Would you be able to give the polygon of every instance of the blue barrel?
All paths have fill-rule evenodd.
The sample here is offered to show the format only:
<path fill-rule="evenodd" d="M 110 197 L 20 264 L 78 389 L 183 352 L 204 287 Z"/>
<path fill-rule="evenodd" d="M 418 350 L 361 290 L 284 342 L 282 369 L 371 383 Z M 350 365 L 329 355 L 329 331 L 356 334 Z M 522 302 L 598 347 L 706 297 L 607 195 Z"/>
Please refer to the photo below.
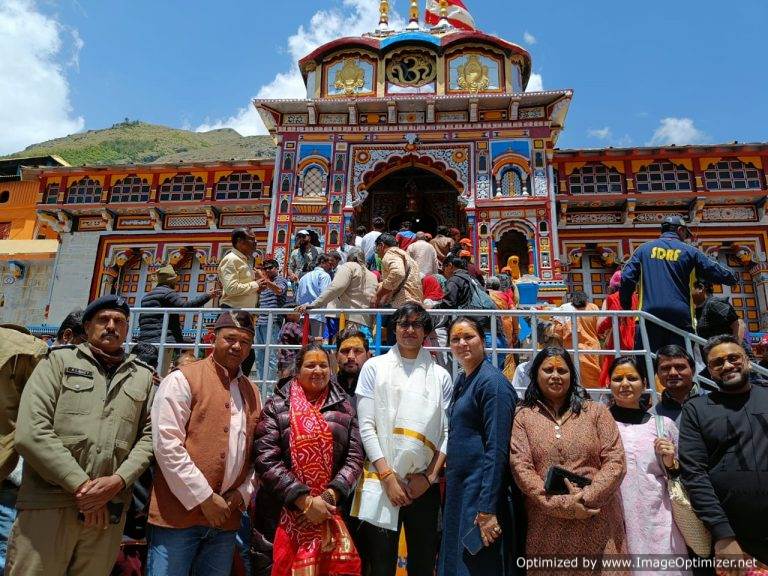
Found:
<path fill-rule="evenodd" d="M 538 291 L 539 285 L 536 283 L 517 283 L 517 287 L 519 292 L 520 302 L 521 305 L 535 305 L 538 300 Z"/>

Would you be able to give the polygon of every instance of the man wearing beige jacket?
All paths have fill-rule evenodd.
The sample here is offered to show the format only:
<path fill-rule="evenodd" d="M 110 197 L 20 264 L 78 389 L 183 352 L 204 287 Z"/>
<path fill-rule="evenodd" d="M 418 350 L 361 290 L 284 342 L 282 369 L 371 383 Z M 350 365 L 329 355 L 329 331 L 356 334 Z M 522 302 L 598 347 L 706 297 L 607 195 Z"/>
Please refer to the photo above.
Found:
<path fill-rule="evenodd" d="M 260 284 L 257 279 L 252 260 L 256 245 L 255 237 L 249 229 L 237 229 L 232 232 L 231 239 L 233 249 L 222 258 L 218 267 L 219 281 L 222 287 L 222 295 L 219 304 L 221 308 L 241 309 L 246 308 L 257 308 L 259 301 Z M 249 376 L 255 363 L 255 352 L 252 348 L 241 367 L 245 375 Z"/>
<path fill-rule="evenodd" d="M 296 311 L 303 315 L 307 310 L 314 308 L 326 308 L 333 300 L 338 300 L 338 307 L 342 309 L 366 309 L 375 295 L 377 287 L 376 276 L 365 267 L 365 257 L 363 252 L 360 248 L 354 247 L 347 252 L 348 261 L 337 268 L 331 284 L 312 302 L 298 307 Z M 361 328 L 369 329 L 368 336 L 373 322 L 373 316 L 361 314 L 347 314 L 347 325 L 354 324 Z"/>

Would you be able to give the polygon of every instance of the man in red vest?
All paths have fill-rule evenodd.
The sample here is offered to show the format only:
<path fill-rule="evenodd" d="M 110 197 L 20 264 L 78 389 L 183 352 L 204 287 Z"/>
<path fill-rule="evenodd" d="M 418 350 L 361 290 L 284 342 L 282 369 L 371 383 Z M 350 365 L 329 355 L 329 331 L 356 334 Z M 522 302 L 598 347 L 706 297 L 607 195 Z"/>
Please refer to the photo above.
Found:
<path fill-rule="evenodd" d="M 253 434 L 261 409 L 260 394 L 239 368 L 252 346 L 255 331 L 252 316 L 246 312 L 226 311 L 216 321 L 213 354 L 203 360 L 189 364 L 170 374 L 159 385 L 152 411 L 153 440 L 157 464 L 149 512 L 150 542 L 147 573 L 152 576 L 165 576 L 194 573 L 209 576 L 229 576 L 241 514 L 249 502 L 253 490 L 254 472 L 251 455 Z"/>

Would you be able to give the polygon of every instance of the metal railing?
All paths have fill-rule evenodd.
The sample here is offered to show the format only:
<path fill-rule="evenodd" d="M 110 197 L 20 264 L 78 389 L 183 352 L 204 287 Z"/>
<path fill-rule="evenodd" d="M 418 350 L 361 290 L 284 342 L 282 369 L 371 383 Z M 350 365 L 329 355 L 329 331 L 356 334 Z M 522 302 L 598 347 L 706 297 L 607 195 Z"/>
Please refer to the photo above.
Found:
<path fill-rule="evenodd" d="M 447 317 L 464 316 L 489 318 L 512 317 L 525 320 L 530 327 L 530 337 L 519 347 L 498 347 L 499 326 L 497 322 L 490 321 L 491 346 L 485 349 L 492 362 L 497 365 L 500 353 L 532 357 L 538 349 L 537 326 L 541 322 L 565 318 L 570 320 L 572 326 L 570 342 L 563 342 L 563 346 L 571 353 L 577 373 L 581 373 L 581 359 L 583 355 L 612 356 L 643 356 L 651 395 L 656 403 L 654 360 L 655 354 L 650 348 L 647 325 L 652 324 L 665 329 L 681 337 L 689 354 L 695 358 L 697 345 L 704 344 L 706 340 L 645 312 L 617 310 L 584 311 L 551 309 L 483 310 L 427 310 L 432 317 Z M 208 308 L 138 308 L 131 309 L 126 349 L 138 341 L 132 337 L 138 334 L 138 318 L 140 314 L 162 315 L 162 329 L 160 342 L 143 342 L 154 346 L 158 351 L 157 367 L 162 367 L 167 354 L 173 350 L 192 350 L 196 356 L 203 350 L 213 346 L 202 341 L 207 328 L 206 316 L 210 320 L 227 310 Z M 278 349 L 300 350 L 303 346 L 279 344 L 276 340 L 282 318 L 289 314 L 295 314 L 294 309 L 244 309 L 254 315 L 257 323 L 260 317 L 266 317 L 264 338 L 256 338 L 253 345 L 257 355 L 259 371 L 255 380 L 265 396 L 276 383 L 275 375 L 270 373 L 270 358 Z M 576 327 L 579 317 L 610 318 L 613 347 L 609 349 L 580 349 Z M 391 347 L 382 341 L 382 333 L 388 316 L 394 313 L 395 309 L 312 309 L 311 315 L 334 316 L 352 314 L 370 316 L 375 327 L 372 351 L 376 356 L 384 353 Z M 172 314 L 196 316 L 193 342 L 180 343 L 167 342 L 169 318 Z M 619 319 L 636 316 L 643 348 L 626 349 L 621 347 Z M 593 397 L 602 397 L 610 392 L 605 388 L 596 388 L 589 383 L 581 383 Z M 449 346 L 426 346 L 427 350 L 443 353 L 450 352 Z M 753 362 L 752 369 L 767 378 L 768 371 Z M 452 360 L 453 376 L 458 372 L 456 361 Z M 698 381 L 712 382 L 696 375 Z"/>

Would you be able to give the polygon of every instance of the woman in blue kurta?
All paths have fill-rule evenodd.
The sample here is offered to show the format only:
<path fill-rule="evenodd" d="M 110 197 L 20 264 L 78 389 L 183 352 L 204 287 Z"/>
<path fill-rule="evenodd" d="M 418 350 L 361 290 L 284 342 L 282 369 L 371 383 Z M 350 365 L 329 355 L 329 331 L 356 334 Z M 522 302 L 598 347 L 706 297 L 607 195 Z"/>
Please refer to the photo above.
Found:
<path fill-rule="evenodd" d="M 456 381 L 449 413 L 449 434 L 447 452 L 446 488 L 439 576 L 502 576 L 515 573 L 514 558 L 514 541 L 518 539 L 514 525 L 512 486 L 509 470 L 509 447 L 512 422 L 517 396 L 504 374 L 485 359 L 483 331 L 474 319 L 458 318 L 449 326 L 448 339 L 453 354 L 465 372 Z"/>

